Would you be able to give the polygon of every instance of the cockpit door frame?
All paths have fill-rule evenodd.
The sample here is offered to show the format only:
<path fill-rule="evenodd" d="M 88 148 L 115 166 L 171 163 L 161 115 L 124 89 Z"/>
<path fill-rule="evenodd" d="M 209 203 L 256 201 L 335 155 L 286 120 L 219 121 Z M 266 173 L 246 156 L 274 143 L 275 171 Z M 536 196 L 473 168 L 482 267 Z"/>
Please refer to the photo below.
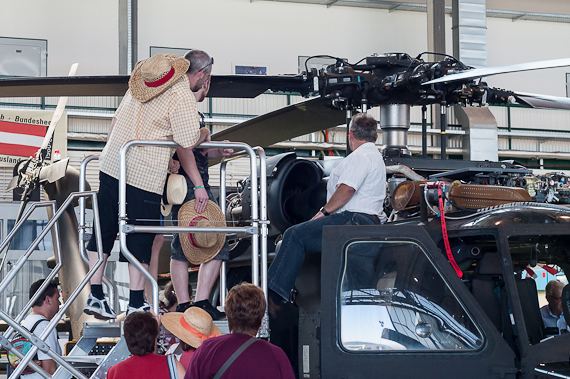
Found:
<path fill-rule="evenodd" d="M 384 225 L 380 226 L 335 226 L 325 227 L 323 231 L 323 253 L 321 261 L 321 300 L 322 308 L 321 331 L 321 378 L 352 378 L 381 376 L 386 377 L 459 377 L 467 378 L 494 377 L 515 377 L 517 370 L 515 366 L 515 355 L 444 257 L 422 225 Z M 349 243 L 355 241 L 410 241 L 421 246 L 442 277 L 463 304 L 481 330 L 484 336 L 483 346 L 479 350 L 466 352 L 435 351 L 385 351 L 361 353 L 349 352 L 342 348 L 339 341 L 340 321 L 338 310 L 340 306 L 338 297 L 344 251 Z"/>

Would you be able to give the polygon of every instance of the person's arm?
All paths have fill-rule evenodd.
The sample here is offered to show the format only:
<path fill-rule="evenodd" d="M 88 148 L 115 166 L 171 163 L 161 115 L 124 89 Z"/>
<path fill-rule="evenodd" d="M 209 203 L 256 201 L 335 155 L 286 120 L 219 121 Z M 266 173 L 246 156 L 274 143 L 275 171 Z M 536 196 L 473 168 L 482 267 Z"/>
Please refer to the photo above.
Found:
<path fill-rule="evenodd" d="M 355 189 L 345 184 L 340 184 L 335 191 L 328 202 L 327 202 L 323 208 L 329 213 L 331 214 L 335 212 L 342 207 L 347 204 L 354 194 L 355 193 Z M 317 219 L 325 216 L 320 210 L 311 220 Z"/>
<path fill-rule="evenodd" d="M 42 367 L 48 374 L 53 375 L 55 372 L 57 368 L 57 364 L 56 363 L 53 359 L 49 359 L 45 360 L 42 360 Z"/>
<path fill-rule="evenodd" d="M 230 148 L 219 148 L 217 149 L 210 149 L 208 152 L 208 158 L 210 159 L 220 157 L 231 156 L 229 155 L 233 154 L 234 150 Z M 225 140 L 222 142 L 230 142 L 229 140 Z"/>
<path fill-rule="evenodd" d="M 176 151 L 182 167 L 196 188 L 197 186 L 202 188 L 194 189 L 194 193 L 196 200 L 195 208 L 198 213 L 204 212 L 209 198 L 200 174 L 196 164 L 194 154 L 191 149 L 188 149 L 179 147 Z"/>
<path fill-rule="evenodd" d="M 108 137 L 107 137 L 109 140 L 109 136 L 110 137 L 116 122 L 116 117 L 113 117 L 112 120 L 110 128 L 108 133 Z"/>
<path fill-rule="evenodd" d="M 175 359 L 177 372 L 178 372 L 178 378 L 181 379 L 185 377 L 186 371 L 186 370 L 181 363 L 180 363 L 178 359 Z"/>

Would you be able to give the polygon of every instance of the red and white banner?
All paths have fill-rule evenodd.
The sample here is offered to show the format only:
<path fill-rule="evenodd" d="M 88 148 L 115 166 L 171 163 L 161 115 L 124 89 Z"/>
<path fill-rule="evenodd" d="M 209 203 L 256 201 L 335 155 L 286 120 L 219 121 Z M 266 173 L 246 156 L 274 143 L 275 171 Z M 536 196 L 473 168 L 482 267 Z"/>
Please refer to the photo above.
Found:
<path fill-rule="evenodd" d="M 23 157 L 33 156 L 41 146 L 46 132 L 46 126 L 20 123 L 7 121 L 0 121 L 0 152 L 5 155 L 9 155 Z"/>
<path fill-rule="evenodd" d="M 7 167 L 13 167 L 19 160 L 34 156 L 41 146 L 53 115 L 55 111 L 0 109 L 0 166 Z M 53 143 L 54 146 L 48 146 L 48 150 L 56 149 L 60 150 L 61 156 L 65 159 L 67 150 L 67 118 L 65 112 L 57 126 L 54 134 Z"/>

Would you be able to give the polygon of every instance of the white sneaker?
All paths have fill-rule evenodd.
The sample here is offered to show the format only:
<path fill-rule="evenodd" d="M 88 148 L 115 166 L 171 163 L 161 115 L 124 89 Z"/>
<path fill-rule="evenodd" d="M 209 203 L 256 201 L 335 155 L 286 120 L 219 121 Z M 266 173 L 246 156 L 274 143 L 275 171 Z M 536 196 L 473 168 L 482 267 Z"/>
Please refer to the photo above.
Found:
<path fill-rule="evenodd" d="M 130 305 L 128 305 L 126 315 L 127 318 L 130 314 L 138 312 L 150 312 L 151 308 L 151 307 L 147 301 L 144 301 L 142 306 L 141 306 L 137 308 L 133 307 Z"/>
<path fill-rule="evenodd" d="M 106 297 L 102 299 L 98 299 L 91 294 L 90 293 L 86 304 L 84 308 L 84 313 L 91 315 L 98 319 L 105 320 L 116 319 L 116 315 L 110 307 L 108 301 Z"/>

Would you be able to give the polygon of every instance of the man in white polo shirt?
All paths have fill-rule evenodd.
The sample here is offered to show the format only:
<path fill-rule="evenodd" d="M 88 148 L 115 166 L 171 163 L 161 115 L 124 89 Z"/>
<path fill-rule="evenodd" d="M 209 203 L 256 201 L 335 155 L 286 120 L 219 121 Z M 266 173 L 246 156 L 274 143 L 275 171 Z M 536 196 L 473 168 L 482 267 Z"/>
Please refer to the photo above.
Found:
<path fill-rule="evenodd" d="M 386 170 L 383 158 L 375 144 L 377 137 L 377 121 L 367 114 L 358 114 L 351 119 L 349 135 L 349 145 L 353 152 L 332 170 L 327 187 L 327 202 L 311 220 L 291 227 L 285 231 L 280 248 L 270 267 L 268 275 L 269 280 L 270 310 L 277 311 L 280 304 L 288 299 L 307 252 L 320 252 L 322 245 L 322 230 L 324 225 L 375 225 L 384 223 L 386 219 L 383 209 L 383 205 L 386 192 Z"/>

